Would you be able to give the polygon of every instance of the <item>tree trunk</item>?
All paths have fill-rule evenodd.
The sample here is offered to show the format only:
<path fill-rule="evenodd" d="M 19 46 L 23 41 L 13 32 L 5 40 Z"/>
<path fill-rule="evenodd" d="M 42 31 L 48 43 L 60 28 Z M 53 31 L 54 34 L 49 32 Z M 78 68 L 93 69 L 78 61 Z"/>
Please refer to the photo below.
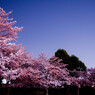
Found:
<path fill-rule="evenodd" d="M 79 86 L 77 89 L 77 95 L 79 95 Z"/>
<path fill-rule="evenodd" d="M 7 95 L 10 95 L 10 89 L 12 88 L 8 88 L 8 92 Z"/>
<path fill-rule="evenodd" d="M 92 89 L 92 95 L 94 95 L 94 91 L 95 89 L 93 87 Z"/>
<path fill-rule="evenodd" d="M 68 86 L 66 91 L 66 95 L 70 95 L 70 87 Z"/>
<path fill-rule="evenodd" d="M 48 93 L 48 88 L 46 88 L 46 95 L 50 95 Z"/>

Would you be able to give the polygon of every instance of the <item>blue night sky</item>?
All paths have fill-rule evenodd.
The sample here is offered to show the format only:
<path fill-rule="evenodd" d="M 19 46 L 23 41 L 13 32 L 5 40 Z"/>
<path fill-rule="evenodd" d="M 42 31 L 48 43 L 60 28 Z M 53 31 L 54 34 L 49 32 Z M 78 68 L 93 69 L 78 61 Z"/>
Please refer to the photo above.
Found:
<path fill-rule="evenodd" d="M 17 44 L 21 42 L 23 46 L 26 46 L 26 50 L 32 52 L 35 57 L 37 57 L 41 52 L 45 52 L 48 55 L 54 55 L 55 52 L 59 49 L 65 49 L 68 53 L 70 55 L 74 54 L 75 55 L 82 61 L 84 62 L 87 67 L 94 67 L 95 69 L 95 0 L 0 0 L 0 6 L 7 12 L 12 11 L 13 9 L 13 13 L 10 16 L 10 18 L 13 18 L 17 21 L 16 26 L 23 27 L 24 27 L 22 32 L 19 32 L 17 42 L 18 40 Z"/>

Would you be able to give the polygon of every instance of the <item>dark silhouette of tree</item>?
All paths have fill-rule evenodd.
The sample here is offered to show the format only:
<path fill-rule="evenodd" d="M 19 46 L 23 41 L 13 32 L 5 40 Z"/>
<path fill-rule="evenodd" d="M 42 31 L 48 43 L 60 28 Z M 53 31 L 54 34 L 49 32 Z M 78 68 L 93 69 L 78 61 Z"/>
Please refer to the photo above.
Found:
<path fill-rule="evenodd" d="M 61 62 L 65 64 L 69 64 L 67 66 L 68 69 L 71 69 L 70 65 L 71 66 L 72 66 L 70 61 L 70 57 L 66 51 L 67 50 L 62 49 L 58 49 L 56 53 L 55 51 L 55 56 L 59 58 L 59 59 L 63 59 L 62 60 Z"/>
<path fill-rule="evenodd" d="M 72 55 L 71 57 L 70 55 L 70 60 L 72 63 L 72 69 L 74 69 L 80 71 L 85 71 L 86 69 L 86 67 L 83 62 L 79 60 L 79 58 L 74 55 Z"/>
<path fill-rule="evenodd" d="M 70 56 L 69 55 L 66 51 L 67 50 L 62 49 L 58 49 L 55 53 L 55 56 L 59 58 L 60 59 L 62 59 L 62 63 L 67 64 L 68 64 L 67 67 L 69 70 L 75 70 L 73 69 L 80 71 L 85 71 L 86 69 L 86 68 L 85 64 L 81 61 L 80 62 L 79 58 L 74 55 Z"/>

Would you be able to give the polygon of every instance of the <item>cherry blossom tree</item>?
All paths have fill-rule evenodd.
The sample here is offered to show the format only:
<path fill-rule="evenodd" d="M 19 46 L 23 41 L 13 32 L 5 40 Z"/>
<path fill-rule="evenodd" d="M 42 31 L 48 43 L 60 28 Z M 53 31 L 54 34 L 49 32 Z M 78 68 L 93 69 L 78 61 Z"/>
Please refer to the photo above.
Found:
<path fill-rule="evenodd" d="M 92 87 L 95 87 L 95 68 L 91 68 L 87 70 L 88 72 L 87 71 L 88 78 L 91 83 Z"/>
<path fill-rule="evenodd" d="M 39 54 L 39 58 L 32 59 L 32 60 L 31 64 L 28 64 L 29 67 L 22 70 L 21 75 L 21 77 L 19 77 L 21 81 L 21 83 L 23 79 L 24 77 L 25 81 L 23 81 L 24 83 L 21 85 L 24 85 L 26 88 L 26 84 L 25 83 L 27 83 L 28 87 L 31 87 L 31 85 L 34 87 L 39 87 L 46 88 L 47 92 L 47 95 L 48 95 L 48 88 L 63 88 L 65 84 L 66 85 L 70 85 L 72 81 L 71 80 L 71 76 L 70 78 L 68 70 L 65 68 L 65 65 L 63 70 L 63 68 L 60 68 L 60 66 L 57 66 L 50 64 L 50 60 L 46 58 L 42 53 L 40 56 Z M 28 79 L 26 80 L 26 77 Z M 22 71 L 25 70 L 24 72 Z M 29 82 L 25 82 L 27 81 L 28 81 Z"/>
<path fill-rule="evenodd" d="M 14 27 L 11 26 L 13 25 L 17 22 L 16 21 L 12 22 L 9 21 L 13 19 L 9 19 L 8 16 L 11 12 L 7 13 L 1 8 L 0 9 L 0 70 L 1 78 L 3 75 L 3 78 L 9 77 L 9 74 L 6 73 L 9 73 L 11 71 L 11 75 L 13 72 L 15 73 L 15 71 L 12 71 L 13 70 L 17 67 L 18 67 L 19 64 L 17 64 L 18 62 L 16 61 L 18 52 L 19 51 L 23 50 L 23 48 L 19 45 L 14 44 L 16 43 L 11 43 L 9 42 L 16 39 L 17 32 L 21 31 L 22 28 Z"/>
<path fill-rule="evenodd" d="M 91 69 L 87 69 L 86 71 L 78 71 L 74 70 L 76 71 L 70 71 L 73 72 L 73 73 L 75 77 L 75 81 L 73 78 L 73 83 L 72 81 L 71 85 L 74 85 L 78 87 L 78 95 L 79 95 L 79 88 L 83 87 L 87 87 L 85 86 L 89 87 L 93 88 L 91 89 L 95 88 L 95 69 L 93 68 L 89 68 Z"/>
<path fill-rule="evenodd" d="M 47 58 L 43 53 L 38 56 L 40 57 L 32 59 L 32 54 L 27 52 L 26 51 L 24 47 L 23 48 L 21 44 L 16 45 L 16 42 L 12 43 L 12 41 L 16 41 L 17 35 L 18 32 L 22 30 L 22 27 L 13 27 L 13 25 L 17 22 L 15 21 L 10 21 L 14 19 L 11 19 L 7 16 L 12 12 L 6 13 L 1 7 L 0 9 L 0 76 L 2 80 L 2 86 L 11 87 L 42 87 L 47 88 L 47 89 L 51 87 L 52 88 L 60 88 L 64 87 L 65 84 L 70 85 L 71 83 L 71 78 L 70 78 L 68 70 L 64 67 L 67 65 L 56 65 L 56 63 L 60 63 L 61 60 L 58 59 L 58 57 L 56 61 L 56 57 L 52 57 L 51 59 L 47 59 Z M 48 91 L 47 94 L 48 95 Z"/>
<path fill-rule="evenodd" d="M 82 86 L 93 86 L 94 88 L 95 84 L 95 69 L 93 68 L 89 68 L 91 69 L 87 69 L 87 71 L 73 71 L 75 74 L 79 85 Z"/>

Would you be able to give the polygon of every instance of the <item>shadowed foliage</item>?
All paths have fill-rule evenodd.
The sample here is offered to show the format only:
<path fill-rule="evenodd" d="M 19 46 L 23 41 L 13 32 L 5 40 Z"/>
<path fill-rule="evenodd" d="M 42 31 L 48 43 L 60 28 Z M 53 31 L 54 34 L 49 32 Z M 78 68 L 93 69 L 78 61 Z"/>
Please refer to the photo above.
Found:
<path fill-rule="evenodd" d="M 62 59 L 62 63 L 67 64 L 68 64 L 67 67 L 69 70 L 75 70 L 73 69 L 80 71 L 85 71 L 86 69 L 86 68 L 85 64 L 81 61 L 80 62 L 79 58 L 74 55 L 68 56 L 70 55 L 66 52 L 67 51 L 63 49 L 59 49 L 55 52 L 55 56 L 59 58 L 60 59 Z"/>

